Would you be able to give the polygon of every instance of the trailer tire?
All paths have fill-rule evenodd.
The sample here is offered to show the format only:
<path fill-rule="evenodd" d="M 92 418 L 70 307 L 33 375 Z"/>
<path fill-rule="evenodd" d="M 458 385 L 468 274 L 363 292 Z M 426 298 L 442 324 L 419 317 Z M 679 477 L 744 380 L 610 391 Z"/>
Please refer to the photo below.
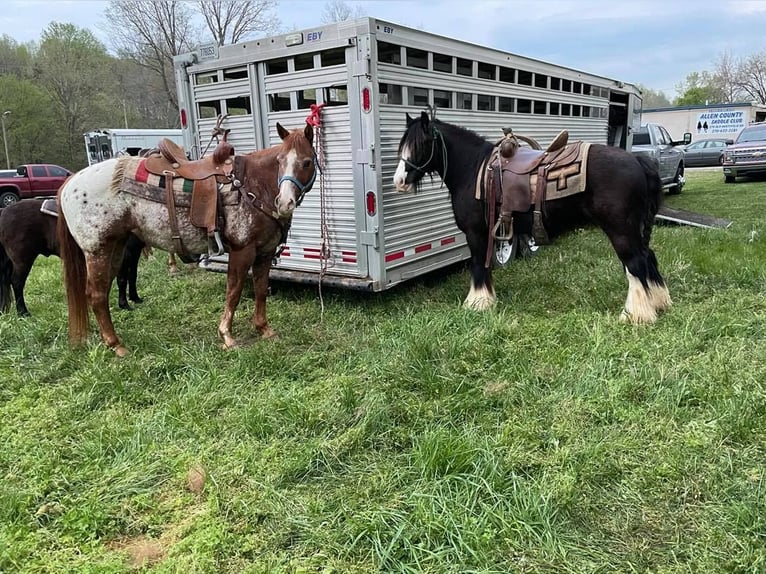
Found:
<path fill-rule="evenodd" d="M 734 176 L 726 175 L 725 176 L 725 183 L 729 184 L 734 183 L 735 183 L 736 179 Z"/>
<path fill-rule="evenodd" d="M 518 251 L 518 236 L 514 234 L 512 238 L 508 240 L 494 240 L 494 243 L 492 255 L 492 266 L 498 268 L 503 268 L 508 267 L 515 257 Z"/>
<path fill-rule="evenodd" d="M 19 201 L 19 197 L 16 193 L 9 191 L 0 194 L 0 208 L 9 206 Z"/>

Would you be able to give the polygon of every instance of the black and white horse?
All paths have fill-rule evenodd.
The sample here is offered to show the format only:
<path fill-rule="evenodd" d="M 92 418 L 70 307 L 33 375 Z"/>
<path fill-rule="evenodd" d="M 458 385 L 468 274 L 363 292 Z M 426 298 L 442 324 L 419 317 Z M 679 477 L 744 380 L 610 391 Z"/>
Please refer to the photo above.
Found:
<path fill-rule="evenodd" d="M 655 216 L 661 203 L 662 193 L 661 183 L 656 169 L 649 160 L 614 147 L 592 143 L 587 162 L 585 191 L 581 193 L 546 202 L 542 221 L 551 236 L 574 226 L 589 222 L 597 224 L 608 237 L 625 269 L 628 281 L 628 292 L 621 320 L 636 323 L 653 323 L 659 312 L 670 307 L 671 299 L 664 281 L 659 271 L 656 257 L 649 245 Z M 410 192 L 416 189 L 423 176 L 428 173 L 438 173 L 449 190 L 456 223 L 466 236 L 471 255 L 472 285 L 463 305 L 479 310 L 488 309 L 496 302 L 490 267 L 485 264 L 492 221 L 488 220 L 488 207 L 485 200 L 475 198 L 478 173 L 493 150 L 493 144 L 470 130 L 429 117 L 425 111 L 417 118 L 407 117 L 407 126 L 399 144 L 399 162 L 394 177 L 394 185 L 399 192 Z M 514 213 L 514 225 L 518 233 L 531 233 L 531 213 Z"/>

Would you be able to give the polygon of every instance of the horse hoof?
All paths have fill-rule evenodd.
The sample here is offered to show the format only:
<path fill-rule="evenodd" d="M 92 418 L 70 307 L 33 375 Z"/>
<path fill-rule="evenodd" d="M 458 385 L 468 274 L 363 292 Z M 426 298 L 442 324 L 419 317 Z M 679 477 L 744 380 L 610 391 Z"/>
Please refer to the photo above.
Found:
<path fill-rule="evenodd" d="M 275 340 L 279 338 L 278 333 L 269 327 L 265 329 L 261 330 L 261 338 L 264 339 L 270 339 Z"/>
<path fill-rule="evenodd" d="M 116 356 L 121 358 L 126 357 L 129 353 L 128 349 L 122 345 L 119 345 L 115 347 L 114 346 L 113 350 Z"/>
<path fill-rule="evenodd" d="M 232 337 L 227 335 L 223 337 L 223 349 L 228 350 L 235 349 L 239 347 L 239 345 L 236 340 Z"/>

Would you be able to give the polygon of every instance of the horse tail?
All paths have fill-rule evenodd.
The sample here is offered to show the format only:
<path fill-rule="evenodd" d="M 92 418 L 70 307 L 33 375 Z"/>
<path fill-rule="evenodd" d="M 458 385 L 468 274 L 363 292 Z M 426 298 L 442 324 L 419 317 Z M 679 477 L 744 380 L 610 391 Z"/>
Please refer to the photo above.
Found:
<path fill-rule="evenodd" d="M 635 156 L 644 173 L 646 181 L 646 193 L 647 207 L 644 213 L 644 218 L 642 223 L 643 233 L 643 239 L 646 247 L 648 247 L 650 240 L 656 214 L 657 214 L 661 205 L 663 197 L 662 183 L 658 171 L 656 164 L 647 157 L 642 154 L 637 154 Z"/>
<path fill-rule="evenodd" d="M 13 265 L 2 244 L 0 244 L 0 313 L 3 313 L 9 310 L 11 303 L 11 282 L 13 269 Z"/>
<path fill-rule="evenodd" d="M 84 253 L 74 239 L 68 227 L 65 216 L 60 204 L 60 191 L 57 228 L 57 233 L 63 269 L 68 309 L 68 318 L 69 340 L 71 344 L 80 344 L 86 340 L 89 329 L 89 318 L 86 291 L 87 271 Z"/>

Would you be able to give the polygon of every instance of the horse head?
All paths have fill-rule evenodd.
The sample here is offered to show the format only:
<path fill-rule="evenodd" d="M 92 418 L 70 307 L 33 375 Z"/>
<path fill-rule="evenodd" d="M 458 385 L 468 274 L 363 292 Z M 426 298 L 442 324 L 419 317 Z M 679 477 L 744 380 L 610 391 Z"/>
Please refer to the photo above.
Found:
<path fill-rule="evenodd" d="M 313 147 L 313 127 L 307 123 L 304 129 L 287 130 L 281 124 L 276 123 L 277 131 L 282 141 L 277 154 L 278 168 L 277 181 L 278 193 L 274 201 L 277 212 L 281 218 L 287 218 L 291 216 L 296 207 L 300 205 L 305 195 L 312 187 L 316 178 L 317 165 L 316 154 Z"/>
<path fill-rule="evenodd" d="M 438 170 L 441 164 L 439 162 L 441 156 L 437 151 L 437 140 L 441 139 L 440 135 L 435 123 L 424 110 L 419 117 L 414 118 L 406 114 L 407 127 L 400 141 L 398 149 L 399 162 L 393 180 L 396 190 L 400 192 L 410 192 L 414 190 L 424 175 Z M 441 148 L 444 154 L 443 140 Z"/>

